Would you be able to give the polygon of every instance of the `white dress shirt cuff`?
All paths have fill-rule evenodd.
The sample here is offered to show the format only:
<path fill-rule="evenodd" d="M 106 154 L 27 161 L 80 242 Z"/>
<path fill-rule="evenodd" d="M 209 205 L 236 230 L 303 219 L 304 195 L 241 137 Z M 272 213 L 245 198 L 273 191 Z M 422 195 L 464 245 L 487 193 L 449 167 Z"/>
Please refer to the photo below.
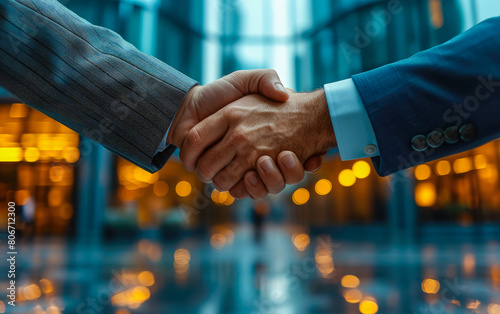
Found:
<path fill-rule="evenodd" d="M 163 138 L 161 143 L 156 152 L 156 154 L 157 154 L 164 151 L 165 149 L 171 145 L 172 144 L 167 144 L 167 142 L 166 142 L 168 134 L 170 130 L 171 126 L 172 123 L 175 118 L 175 115 L 167 130 Z"/>
<path fill-rule="evenodd" d="M 324 88 L 330 114 L 340 155 L 342 160 L 350 160 L 378 156 L 379 154 L 377 142 L 374 131 L 365 108 L 358 92 L 351 78 L 345 80 L 325 85 Z"/>

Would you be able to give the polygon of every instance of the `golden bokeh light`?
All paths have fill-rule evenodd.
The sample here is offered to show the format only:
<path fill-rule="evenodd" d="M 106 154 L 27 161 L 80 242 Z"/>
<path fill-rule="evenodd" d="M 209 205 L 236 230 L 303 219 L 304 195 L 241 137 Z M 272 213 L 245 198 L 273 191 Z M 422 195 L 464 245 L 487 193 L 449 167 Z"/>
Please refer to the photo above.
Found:
<path fill-rule="evenodd" d="M 331 192 L 332 188 L 332 183 L 327 179 L 320 179 L 315 185 L 315 190 L 318 195 L 325 195 Z"/>
<path fill-rule="evenodd" d="M 349 187 L 355 184 L 356 180 L 356 177 L 351 169 L 343 169 L 339 174 L 338 179 L 340 184 L 345 187 Z"/>
<path fill-rule="evenodd" d="M 78 148 L 74 147 L 66 147 L 64 148 L 63 149 L 63 157 L 66 162 L 70 163 L 74 163 L 78 161 L 80 157 L 80 152 Z"/>
<path fill-rule="evenodd" d="M 64 175 L 64 169 L 60 166 L 54 166 L 50 168 L 49 173 L 50 180 L 53 182 L 59 182 L 63 179 Z"/>
<path fill-rule="evenodd" d="M 218 233 L 216 233 L 212 235 L 210 239 L 211 246 L 216 249 L 221 249 L 225 246 L 226 242 L 226 238 L 224 234 Z"/>
<path fill-rule="evenodd" d="M 416 167 L 414 173 L 417 180 L 421 181 L 429 179 L 431 175 L 431 170 L 429 166 L 424 164 L 425 165 L 420 165 Z"/>
<path fill-rule="evenodd" d="M 356 288 L 359 286 L 360 282 L 359 278 L 353 275 L 346 275 L 342 277 L 341 281 L 341 285 L 346 288 Z"/>
<path fill-rule="evenodd" d="M 25 150 L 24 155 L 24 159 L 28 162 L 35 162 L 39 160 L 40 158 L 40 153 L 38 149 L 34 147 L 29 147 Z"/>
<path fill-rule="evenodd" d="M 444 176 L 450 174 L 451 170 L 451 166 L 449 161 L 445 160 L 442 160 L 438 162 L 437 161 L 435 170 L 437 175 L 442 176 Z"/>
<path fill-rule="evenodd" d="M 429 294 L 435 294 L 439 291 L 440 287 L 440 283 L 436 280 L 431 278 L 427 278 L 422 281 L 421 286 L 423 292 Z"/>
<path fill-rule="evenodd" d="M 363 296 L 361 291 L 357 289 L 349 289 L 345 291 L 343 295 L 346 301 L 346 302 L 354 304 L 360 302 Z"/>
<path fill-rule="evenodd" d="M 310 195 L 309 191 L 303 188 L 299 188 L 293 193 L 292 197 L 292 201 L 297 205 L 302 205 L 308 202 Z"/>
<path fill-rule="evenodd" d="M 41 289 L 43 293 L 48 294 L 52 293 L 54 290 L 54 289 L 53 285 L 51 281 L 47 279 L 42 279 L 39 281 Z"/>
<path fill-rule="evenodd" d="M 5 313 L 6 309 L 5 303 L 4 302 L 0 300 L 0 313 Z"/>
<path fill-rule="evenodd" d="M 163 197 L 167 195 L 169 190 L 169 188 L 168 184 L 164 181 L 157 181 L 153 186 L 153 191 L 155 195 L 159 197 Z"/>
<path fill-rule="evenodd" d="M 21 103 L 14 103 L 11 105 L 10 112 L 10 117 L 13 118 L 23 118 L 27 117 L 29 110 L 29 109 L 25 104 Z"/>
<path fill-rule="evenodd" d="M 489 304 L 487 309 L 488 313 L 489 314 L 500 314 L 500 305 L 498 304 L 493 303 Z"/>
<path fill-rule="evenodd" d="M 436 193 L 436 189 L 434 185 L 432 183 L 428 182 L 424 182 L 422 183 L 418 183 L 415 189 L 415 201 L 418 206 L 423 207 L 429 207 L 434 205 L 436 201 L 437 196 Z"/>
<path fill-rule="evenodd" d="M 178 183 L 177 184 L 175 189 L 178 196 L 179 195 L 181 197 L 186 197 L 191 194 L 192 188 L 191 184 L 189 182 L 185 181 L 181 181 Z"/>
<path fill-rule="evenodd" d="M 187 264 L 190 262 L 190 257 L 191 259 L 190 253 L 187 249 L 179 248 L 181 249 L 177 249 L 174 253 L 174 261 L 178 264 L 182 265 Z"/>
<path fill-rule="evenodd" d="M 300 251 L 304 251 L 309 245 L 310 243 L 310 239 L 308 235 L 303 233 L 296 235 L 293 239 L 293 243 L 296 248 Z"/>
<path fill-rule="evenodd" d="M 475 169 L 484 169 L 487 167 L 488 163 L 488 161 L 485 155 L 480 154 L 475 156 L 474 157 L 474 165 Z"/>
<path fill-rule="evenodd" d="M 143 271 L 139 273 L 138 278 L 139 283 L 144 286 L 148 287 L 152 286 L 155 282 L 155 279 L 153 274 L 149 271 Z"/>
<path fill-rule="evenodd" d="M 23 152 L 21 148 L 17 147 L 0 147 L 0 162 L 18 162 L 22 160 L 23 158 Z"/>
<path fill-rule="evenodd" d="M 355 162 L 352 168 L 354 175 L 356 178 L 361 179 L 367 178 L 370 174 L 371 172 L 371 168 L 369 164 L 365 161 L 362 160 Z"/>
<path fill-rule="evenodd" d="M 454 161 L 453 168 L 455 172 L 455 173 L 460 174 L 465 173 L 471 170 L 472 170 L 472 162 L 470 158 L 466 157 L 464 158 L 460 158 Z"/>
<path fill-rule="evenodd" d="M 225 204 L 225 202 L 229 199 L 230 195 L 228 191 L 221 192 L 215 189 L 214 189 L 211 194 L 211 200 L 217 204 Z"/>
<path fill-rule="evenodd" d="M 366 300 L 362 300 L 359 305 L 359 311 L 363 314 L 374 314 L 378 312 L 378 306 L 375 300 L 371 299 L 364 299 Z"/>
<path fill-rule="evenodd" d="M 26 205 L 30 198 L 30 192 L 27 190 L 20 190 L 16 192 L 16 201 L 18 205 Z"/>

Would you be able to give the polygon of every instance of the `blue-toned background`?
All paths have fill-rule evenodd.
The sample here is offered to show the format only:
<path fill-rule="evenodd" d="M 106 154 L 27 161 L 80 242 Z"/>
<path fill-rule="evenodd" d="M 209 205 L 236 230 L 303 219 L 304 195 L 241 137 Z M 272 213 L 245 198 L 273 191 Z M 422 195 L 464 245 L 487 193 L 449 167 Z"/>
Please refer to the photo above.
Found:
<path fill-rule="evenodd" d="M 330 152 L 322 169 L 297 186 L 289 186 L 284 192 L 260 202 L 237 201 L 205 184 L 184 170 L 176 157 L 157 174 L 150 174 L 98 147 L 42 114 L 19 103 L 5 93 L 0 93 L 0 219 L 3 233 L 0 250 L 6 252 L 7 201 L 17 201 L 17 307 L 7 306 L 5 296 L 0 295 L 0 313 L 114 313 L 291 313 L 500 313 L 500 142 L 495 141 L 477 149 L 420 166 L 387 178 L 378 178 L 369 160 L 341 162 L 335 151 Z M 308 91 L 397 60 L 441 43 L 488 17 L 500 15 L 500 3 L 496 0 L 182 0 L 72 0 L 62 2 L 90 22 L 115 30 L 147 54 L 151 54 L 204 84 L 238 69 L 275 68 L 285 85 L 299 91 Z M 0 263 L 0 289 L 6 292 L 8 264 Z"/>

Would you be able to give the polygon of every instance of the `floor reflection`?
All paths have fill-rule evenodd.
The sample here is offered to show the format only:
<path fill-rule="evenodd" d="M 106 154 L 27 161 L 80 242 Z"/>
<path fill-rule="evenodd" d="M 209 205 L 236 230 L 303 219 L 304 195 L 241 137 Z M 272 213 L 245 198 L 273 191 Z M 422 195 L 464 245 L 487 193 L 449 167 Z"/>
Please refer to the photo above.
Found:
<path fill-rule="evenodd" d="M 39 240 L 21 245 L 17 270 L 17 307 L 7 306 L 7 313 L 35 313 L 39 314 L 76 313 L 106 313 L 117 314 L 140 313 L 393 313 L 500 313 L 500 257 L 499 242 L 486 240 L 473 243 L 466 241 L 449 241 L 439 237 L 427 243 L 395 244 L 372 240 L 368 236 L 362 241 L 335 239 L 325 234 L 314 235 L 281 226 L 265 226 L 257 237 L 250 227 L 240 227 L 234 229 L 226 227 L 216 228 L 210 237 L 187 237 L 173 242 L 145 239 L 138 241 L 119 241 L 98 245 L 87 243 L 74 244 L 59 240 Z M 2 281 L 2 289 L 7 289 L 7 281 Z M 7 273 L 6 265 L 2 264 L 2 272 Z M 0 309 L 5 311 L 5 304 L 1 304 Z"/>

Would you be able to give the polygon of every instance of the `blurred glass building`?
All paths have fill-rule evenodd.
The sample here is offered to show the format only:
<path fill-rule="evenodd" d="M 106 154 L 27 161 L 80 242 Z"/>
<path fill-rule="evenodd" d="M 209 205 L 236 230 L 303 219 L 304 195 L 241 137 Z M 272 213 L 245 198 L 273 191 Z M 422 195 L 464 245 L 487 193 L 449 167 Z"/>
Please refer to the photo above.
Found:
<path fill-rule="evenodd" d="M 0 312 L 25 313 L 356 313 L 500 313 L 500 258 L 498 237 L 500 222 L 500 144 L 498 140 L 464 153 L 419 166 L 386 178 L 378 177 L 369 160 L 342 162 L 333 150 L 318 173 L 308 175 L 304 182 L 262 202 L 236 201 L 227 193 L 214 190 L 183 169 L 177 157 L 157 173 L 151 175 L 2 92 L 0 99 L 0 202 L 15 200 L 19 210 L 17 222 L 20 251 L 18 296 L 19 308 L 0 303 Z M 307 91 L 401 59 L 450 39 L 483 19 L 500 14 L 500 2 L 493 0 L 182 0 L 71 0 L 62 3 L 90 22 L 115 30 L 142 51 L 151 54 L 204 84 L 238 69 L 275 68 L 286 85 L 298 91 Z M 0 208 L 1 228 L 6 231 L 7 207 Z"/>

